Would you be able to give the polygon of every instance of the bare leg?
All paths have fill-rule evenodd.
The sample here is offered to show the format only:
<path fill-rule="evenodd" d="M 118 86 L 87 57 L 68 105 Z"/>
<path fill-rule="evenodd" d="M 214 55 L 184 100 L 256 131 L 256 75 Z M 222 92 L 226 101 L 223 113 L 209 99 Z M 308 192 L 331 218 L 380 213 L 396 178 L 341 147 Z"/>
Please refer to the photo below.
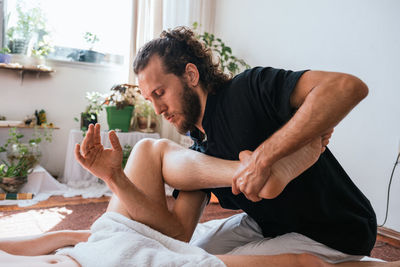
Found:
<path fill-rule="evenodd" d="M 321 153 L 321 138 L 317 138 L 312 141 L 303 147 L 291 154 L 285 157 L 274 163 L 271 169 L 271 175 L 267 182 L 264 186 L 259 193 L 259 197 L 269 199 L 277 197 L 284 189 L 288 183 L 298 176 L 313 165 L 318 159 Z"/>
<path fill-rule="evenodd" d="M 64 231 L 60 231 L 50 232 L 38 235 L 32 236 L 28 236 L 12 238 L 6 238 L 0 239 L 0 250 L 15 255 L 34 256 L 39 255 L 43 255 L 51 253 L 57 249 L 68 246 L 72 246 L 80 242 L 86 242 L 90 235 L 90 231 L 86 230 L 78 231 L 70 231 L 66 230 Z"/>
<path fill-rule="evenodd" d="M 76 267 L 80 266 L 77 262 L 68 256 L 60 255 L 45 255 L 54 251 L 59 248 L 76 244 L 80 242 L 86 242 L 91 232 L 87 231 L 57 231 L 41 234 L 41 235 L 1 239 L 0 242 L 0 265 L 3 266 L 46 266 L 71 267 Z"/>
<path fill-rule="evenodd" d="M 185 191 L 193 191 L 200 188 L 217 187 L 231 187 L 232 178 L 240 161 L 229 161 L 208 156 L 182 147 L 165 139 L 158 140 L 144 139 L 136 144 L 128 160 L 124 173 L 131 183 L 125 183 L 114 188 L 115 194 L 109 204 L 108 211 L 115 211 L 133 219 L 148 225 L 152 228 L 178 239 L 185 240 L 191 236 L 190 230 L 196 225 L 199 214 L 195 213 L 201 205 L 197 196 L 187 196 L 186 205 L 177 205 L 180 210 L 179 212 L 168 212 L 164 190 L 164 182 L 178 189 Z M 321 150 L 321 144 L 320 139 L 303 148 L 304 153 L 298 153 L 283 159 L 289 163 L 288 169 L 283 162 L 273 169 L 273 174 L 269 182 L 272 186 L 266 185 L 269 196 L 283 190 L 287 183 L 311 165 L 318 157 Z M 186 233 L 183 239 L 180 233 L 175 230 L 185 228 Z M 160 220 L 154 220 L 154 213 L 158 214 Z M 186 223 L 187 229 L 183 226 L 190 217 L 191 221 Z M 122 202 L 116 195 L 124 197 Z M 318 152 L 310 155 L 310 150 Z M 280 171 L 279 167 L 286 169 Z M 123 202 L 128 203 L 124 207 Z M 296 163 L 291 162 L 299 159 Z M 127 189 L 131 185 L 131 189 Z"/>
<path fill-rule="evenodd" d="M 153 146 L 148 146 L 156 153 L 150 153 L 146 150 L 139 149 L 132 152 L 132 154 L 139 153 L 143 155 L 135 156 L 136 160 L 134 162 L 130 161 L 127 164 L 128 168 L 134 172 L 135 167 L 129 165 L 135 162 L 142 171 L 141 174 L 146 176 L 149 169 L 153 172 L 161 170 L 158 174 L 166 183 L 175 188 L 187 191 L 196 190 L 204 188 L 230 187 L 232 183 L 232 178 L 239 165 L 239 161 L 230 161 L 208 156 L 198 152 L 184 148 L 168 140 L 163 139 L 158 141 L 150 140 L 145 140 L 144 142 L 153 142 Z M 267 198 L 273 198 L 280 194 L 288 183 L 307 169 L 317 161 L 321 152 L 321 138 L 317 138 L 299 150 L 275 163 L 272 167 L 269 180 L 260 192 L 260 197 Z M 141 146 L 140 142 L 135 146 Z M 154 180 L 161 180 L 159 177 Z"/>
<path fill-rule="evenodd" d="M 169 211 L 167 206 L 165 192 L 163 171 L 163 164 L 161 156 L 164 149 L 169 143 L 164 140 L 145 139 L 135 145 L 126 165 L 124 172 L 135 188 L 135 199 L 128 200 L 131 205 L 127 208 L 121 200 L 114 194 L 106 211 L 112 211 L 117 212 L 127 217 L 143 223 L 167 235 L 182 241 L 189 241 L 200 217 L 202 211 L 205 205 L 205 193 L 200 191 L 182 192 L 180 196 L 180 200 L 176 201 L 173 210 Z"/>
<path fill-rule="evenodd" d="M 365 261 L 361 262 L 359 261 L 345 262 L 336 264 L 332 264 L 325 262 L 317 257 L 309 254 L 282 254 L 280 255 L 274 255 L 270 256 L 264 255 L 217 255 L 217 257 L 223 261 L 228 267 L 234 267 L 249 266 L 256 267 L 260 266 L 267 267 L 322 267 L 387 267 L 396 267 L 400 266 L 400 261 L 392 262 L 379 262 Z"/>
<path fill-rule="evenodd" d="M 307 254 L 283 254 L 279 255 L 269 255 L 271 256 L 263 255 L 217 255 L 217 257 L 223 261 L 228 267 L 232 267 L 249 266 L 256 267 L 260 266 L 267 267 L 327 267 L 332 265 L 323 261 L 317 257 Z"/>

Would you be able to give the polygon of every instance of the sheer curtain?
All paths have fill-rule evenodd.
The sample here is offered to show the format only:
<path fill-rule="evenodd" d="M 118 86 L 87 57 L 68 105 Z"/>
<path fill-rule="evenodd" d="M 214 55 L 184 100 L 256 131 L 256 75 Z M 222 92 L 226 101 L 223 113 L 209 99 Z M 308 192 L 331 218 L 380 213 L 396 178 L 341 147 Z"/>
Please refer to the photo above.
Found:
<path fill-rule="evenodd" d="M 134 84 L 138 84 L 136 78 L 133 72 L 133 61 L 140 47 L 150 40 L 159 36 L 163 29 L 169 29 L 178 26 L 191 26 L 194 22 L 198 22 L 201 26 L 201 30 L 209 32 L 213 32 L 215 11 L 215 1 L 213 0 L 151 0 L 133 0 L 133 9 L 131 39 L 129 82 Z M 175 128 L 162 118 L 160 129 L 160 133 L 161 137 L 170 139 L 180 144 L 181 136 L 175 129 Z"/>

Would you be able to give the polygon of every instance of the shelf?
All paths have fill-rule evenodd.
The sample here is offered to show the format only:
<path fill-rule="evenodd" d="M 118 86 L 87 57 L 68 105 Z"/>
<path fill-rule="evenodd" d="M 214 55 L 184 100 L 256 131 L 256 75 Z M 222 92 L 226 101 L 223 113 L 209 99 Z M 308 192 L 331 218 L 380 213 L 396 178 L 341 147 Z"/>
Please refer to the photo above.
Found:
<path fill-rule="evenodd" d="M 53 72 L 55 72 L 55 70 L 49 67 L 33 67 L 35 66 L 29 67 L 23 66 L 19 64 L 12 63 L 10 64 L 0 63 L 0 69 L 5 69 L 13 71 L 17 71 L 20 72 L 21 78 L 21 85 L 22 85 L 25 73 L 31 73 L 36 74 L 37 78 L 38 76 L 39 78 L 40 74 L 49 74 Z"/>
<path fill-rule="evenodd" d="M 33 129 L 36 127 L 34 126 L 30 126 L 22 124 L 18 125 L 0 125 L 0 128 L 28 128 Z M 40 126 L 36 126 L 37 129 L 61 129 L 58 127 L 54 127 L 56 126 L 50 127 L 51 126 L 46 127 Z"/>
<path fill-rule="evenodd" d="M 54 72 L 54 70 L 48 67 L 39 68 L 37 67 L 27 67 L 20 65 L 12 64 L 8 64 L 0 63 L 0 69 L 8 69 L 12 70 L 29 72 L 42 73 L 49 73 Z"/>

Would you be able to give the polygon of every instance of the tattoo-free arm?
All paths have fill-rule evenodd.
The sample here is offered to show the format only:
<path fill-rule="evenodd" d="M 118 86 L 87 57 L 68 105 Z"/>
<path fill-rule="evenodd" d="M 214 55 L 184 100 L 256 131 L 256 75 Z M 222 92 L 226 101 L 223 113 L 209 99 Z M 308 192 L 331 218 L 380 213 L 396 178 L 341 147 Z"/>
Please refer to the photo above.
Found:
<path fill-rule="evenodd" d="M 368 88 L 362 81 L 355 77 L 347 74 L 317 71 L 308 71 L 301 76 L 291 96 L 290 102 L 293 108 L 297 108 L 297 111 L 291 119 L 279 130 L 261 144 L 251 155 L 251 159 L 244 162 L 234 177 L 232 192 L 236 193 L 243 192 L 247 198 L 253 201 L 259 201 L 258 193 L 267 181 L 271 166 L 280 159 L 292 153 L 307 144 L 314 138 L 325 135 L 331 131 L 368 93 Z M 240 189 L 236 182 L 240 177 L 243 181 Z"/>

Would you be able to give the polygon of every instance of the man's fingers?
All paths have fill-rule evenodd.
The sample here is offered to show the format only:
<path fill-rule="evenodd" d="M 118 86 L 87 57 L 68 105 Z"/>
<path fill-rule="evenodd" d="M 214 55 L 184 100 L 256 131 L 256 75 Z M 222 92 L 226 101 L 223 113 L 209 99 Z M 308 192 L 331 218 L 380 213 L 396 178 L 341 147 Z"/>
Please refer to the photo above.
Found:
<path fill-rule="evenodd" d="M 75 157 L 79 163 L 83 166 L 85 165 L 85 159 L 81 154 L 80 150 L 80 146 L 81 145 L 77 144 L 76 143 L 74 151 L 75 153 Z"/>
<path fill-rule="evenodd" d="M 258 195 L 259 190 L 252 188 L 252 186 L 245 182 L 243 182 L 240 186 L 240 190 L 246 197 L 248 199 L 253 202 L 257 202 L 261 200 L 262 198 L 261 199 Z M 257 191 L 257 194 L 253 193 Z"/>
<path fill-rule="evenodd" d="M 248 150 L 243 150 L 245 151 L 241 151 L 239 154 L 239 160 L 242 161 L 246 160 L 248 158 L 252 155 L 252 152 Z"/>
<path fill-rule="evenodd" d="M 100 125 L 101 124 L 97 123 L 96 124 L 94 127 L 93 142 L 94 145 L 101 144 L 100 129 Z"/>
<path fill-rule="evenodd" d="M 113 149 L 118 151 L 122 151 L 122 148 L 116 133 L 114 132 L 116 131 L 110 131 L 109 134 L 110 143 L 111 143 Z"/>
<path fill-rule="evenodd" d="M 329 140 L 331 137 L 333 133 L 334 129 L 333 128 L 329 130 L 323 134 L 322 133 L 322 138 L 323 142 L 325 140 Z"/>
<path fill-rule="evenodd" d="M 258 194 L 262 187 L 261 187 L 253 182 L 250 181 L 243 177 L 239 177 L 236 182 L 237 186 L 238 187 L 240 192 L 244 194 L 246 198 L 254 202 L 260 201 L 262 198 L 259 197 Z"/>
<path fill-rule="evenodd" d="M 322 135 L 321 146 L 322 144 L 321 153 L 325 151 L 326 150 L 326 146 L 329 144 L 330 140 L 331 137 L 333 132 L 334 132 L 334 129 L 332 128 L 330 129 Z"/>
<path fill-rule="evenodd" d="M 237 177 L 234 177 L 232 180 L 232 192 L 234 195 L 238 195 L 240 192 L 240 191 L 237 185 Z"/>
<path fill-rule="evenodd" d="M 90 124 L 88 128 L 88 130 L 85 137 L 82 142 L 81 147 L 83 155 L 85 155 L 93 143 L 93 139 L 92 141 L 93 135 L 93 128 L 94 128 L 93 124 Z"/>
<path fill-rule="evenodd" d="M 329 143 L 329 139 L 322 139 L 321 145 L 324 147 L 328 145 Z"/>

